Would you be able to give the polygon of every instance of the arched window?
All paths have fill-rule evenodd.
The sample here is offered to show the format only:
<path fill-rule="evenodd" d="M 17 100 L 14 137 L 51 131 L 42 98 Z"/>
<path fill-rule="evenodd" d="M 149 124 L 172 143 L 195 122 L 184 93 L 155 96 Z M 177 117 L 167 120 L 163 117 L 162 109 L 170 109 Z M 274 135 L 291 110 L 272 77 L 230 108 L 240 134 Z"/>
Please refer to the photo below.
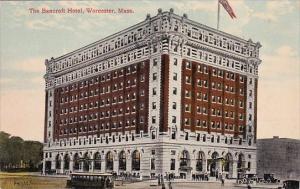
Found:
<path fill-rule="evenodd" d="M 79 157 L 78 153 L 76 153 L 73 158 L 73 164 L 74 162 L 73 166 L 73 170 L 79 170 Z"/>
<path fill-rule="evenodd" d="M 60 169 L 61 167 L 61 161 L 60 156 L 58 153 L 55 159 L 56 165 L 56 169 Z"/>
<path fill-rule="evenodd" d="M 83 157 L 83 170 L 85 171 L 89 171 L 89 167 L 90 167 L 88 152 L 86 152 Z"/>
<path fill-rule="evenodd" d="M 139 171 L 140 169 L 140 154 L 137 150 L 133 152 L 132 157 L 132 170 L 134 170 Z"/>
<path fill-rule="evenodd" d="M 96 152 L 94 156 L 94 169 L 97 170 L 101 170 L 101 156 L 99 152 Z"/>
<path fill-rule="evenodd" d="M 199 152 L 196 160 L 197 162 L 196 167 L 196 171 L 203 171 L 204 157 L 205 156 L 203 152 Z"/>
<path fill-rule="evenodd" d="M 211 157 L 212 158 L 210 162 L 210 176 L 214 176 L 213 177 L 217 174 L 217 163 L 219 155 L 217 152 L 214 152 Z"/>
<path fill-rule="evenodd" d="M 112 152 L 109 151 L 106 156 L 106 170 L 113 170 L 113 156 Z"/>
<path fill-rule="evenodd" d="M 233 159 L 231 154 L 229 153 L 227 153 L 225 157 L 224 167 L 224 171 L 226 172 L 230 172 L 230 171 L 232 164 Z"/>
<path fill-rule="evenodd" d="M 184 150 L 181 155 L 180 160 L 180 168 L 187 167 L 191 164 L 190 163 L 189 155 L 188 151 Z"/>
<path fill-rule="evenodd" d="M 237 167 L 239 172 L 244 171 L 242 170 L 245 166 L 244 163 L 245 163 L 244 159 L 244 155 L 243 154 L 239 154 L 238 158 Z"/>
<path fill-rule="evenodd" d="M 64 168 L 65 170 L 69 170 L 70 158 L 68 154 L 65 154 L 64 159 Z"/>
<path fill-rule="evenodd" d="M 121 151 L 119 155 L 119 170 L 126 170 L 126 155 L 124 151 Z"/>

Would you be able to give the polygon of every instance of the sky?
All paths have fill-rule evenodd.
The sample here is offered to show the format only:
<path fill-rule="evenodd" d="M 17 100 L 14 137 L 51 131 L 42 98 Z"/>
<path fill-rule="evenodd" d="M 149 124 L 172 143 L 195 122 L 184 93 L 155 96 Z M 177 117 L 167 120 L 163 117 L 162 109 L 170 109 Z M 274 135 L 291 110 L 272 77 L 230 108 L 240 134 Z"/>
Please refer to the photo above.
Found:
<path fill-rule="evenodd" d="M 57 57 L 108 36 L 144 20 L 148 12 L 152 16 L 157 14 L 158 7 L 167 12 L 172 7 L 175 14 L 182 15 L 186 13 L 190 19 L 215 28 L 217 21 L 217 0 L 179 1 L 174 0 L 144 1 L 117 1 L 45 1 L 27 2 L 11 1 L 0 1 L 0 131 L 4 131 L 28 140 L 43 140 L 45 96 L 45 83 L 43 77 L 45 70 L 44 60 L 53 57 Z M 269 138 L 275 136 L 300 139 L 300 27 L 300 0 L 228 0 L 238 19 L 232 19 L 221 7 L 220 20 L 220 30 L 238 36 L 247 40 L 250 38 L 255 42 L 259 41 L 262 45 L 259 58 L 263 61 L 259 67 L 258 106 L 258 138 Z M 134 10 L 132 14 L 50 14 L 30 13 L 29 8 L 40 9 L 78 8 L 115 9 L 122 8 Z"/>

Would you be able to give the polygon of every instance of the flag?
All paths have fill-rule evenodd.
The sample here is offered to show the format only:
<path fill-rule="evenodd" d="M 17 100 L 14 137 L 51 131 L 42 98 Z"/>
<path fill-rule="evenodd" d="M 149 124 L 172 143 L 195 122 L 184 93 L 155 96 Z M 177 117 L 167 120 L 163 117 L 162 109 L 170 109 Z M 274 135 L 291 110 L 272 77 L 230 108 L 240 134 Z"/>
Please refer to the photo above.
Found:
<path fill-rule="evenodd" d="M 233 18 L 236 18 L 236 16 L 233 10 L 229 4 L 228 0 L 218 0 L 219 2 L 224 8 L 233 20 Z"/>

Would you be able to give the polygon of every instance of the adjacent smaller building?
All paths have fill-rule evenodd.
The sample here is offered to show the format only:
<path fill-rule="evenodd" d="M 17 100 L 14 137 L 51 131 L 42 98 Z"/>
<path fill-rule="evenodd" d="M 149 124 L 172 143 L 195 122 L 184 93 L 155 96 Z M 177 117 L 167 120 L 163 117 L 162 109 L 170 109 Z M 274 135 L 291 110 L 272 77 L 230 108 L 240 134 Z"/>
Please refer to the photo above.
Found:
<path fill-rule="evenodd" d="M 277 135 L 272 138 L 264 139 L 258 139 L 257 144 L 257 173 L 259 177 L 263 177 L 264 174 L 274 173 L 276 178 L 278 178 L 281 180 L 293 179 L 300 180 L 300 140 L 295 139 L 283 138 L 279 138 Z"/>

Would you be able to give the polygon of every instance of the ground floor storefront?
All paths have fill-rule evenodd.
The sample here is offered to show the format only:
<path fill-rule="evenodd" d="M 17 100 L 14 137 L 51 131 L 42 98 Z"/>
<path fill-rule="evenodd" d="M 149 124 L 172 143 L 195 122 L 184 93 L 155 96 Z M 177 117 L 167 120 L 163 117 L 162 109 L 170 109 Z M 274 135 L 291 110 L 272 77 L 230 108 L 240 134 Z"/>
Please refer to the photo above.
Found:
<path fill-rule="evenodd" d="M 255 148 L 246 148 L 243 146 L 212 146 L 179 142 L 168 143 L 164 142 L 153 144 L 135 142 L 137 143 L 100 146 L 71 147 L 65 148 L 47 148 L 44 150 L 43 173 L 68 174 L 71 172 L 108 172 L 125 177 L 129 176 L 144 179 L 154 178 L 160 176 L 171 178 L 180 178 L 188 180 L 205 180 L 210 177 L 236 178 L 245 173 L 256 173 L 256 152 Z"/>

